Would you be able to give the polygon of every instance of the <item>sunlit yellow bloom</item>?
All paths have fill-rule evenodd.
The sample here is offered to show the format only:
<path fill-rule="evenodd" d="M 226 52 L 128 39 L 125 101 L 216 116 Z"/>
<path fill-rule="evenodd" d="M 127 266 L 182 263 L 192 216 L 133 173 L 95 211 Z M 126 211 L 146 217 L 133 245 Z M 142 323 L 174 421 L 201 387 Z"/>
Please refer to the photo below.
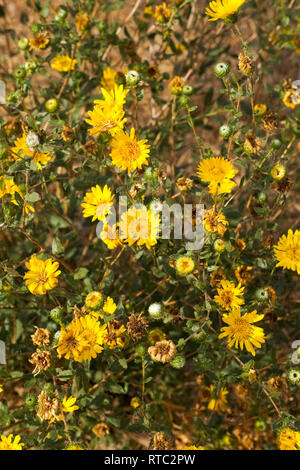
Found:
<path fill-rule="evenodd" d="M 199 447 L 193 445 L 191 446 L 186 446 L 181 449 L 184 450 L 203 450 L 205 449 L 201 446 L 197 446 Z"/>
<path fill-rule="evenodd" d="M 258 315 L 256 309 L 250 313 L 245 313 L 242 317 L 240 308 L 235 308 L 228 314 L 223 314 L 223 321 L 229 325 L 221 328 L 221 333 L 218 338 L 223 338 L 228 336 L 228 346 L 243 349 L 245 345 L 245 349 L 255 357 L 255 351 L 254 347 L 260 348 L 265 341 L 264 329 L 251 324 L 261 320 L 265 316 L 262 314 Z"/>
<path fill-rule="evenodd" d="M 298 431 L 294 431 L 293 429 L 289 428 L 284 428 L 280 433 L 278 439 L 278 445 L 280 450 L 300 450 L 300 432 Z"/>
<path fill-rule="evenodd" d="M 0 393 L 3 392 L 3 388 L 0 383 Z"/>
<path fill-rule="evenodd" d="M 76 404 L 75 406 L 76 401 L 76 397 L 68 397 L 64 396 L 62 403 L 62 411 L 65 413 L 70 413 L 75 411 L 79 409 L 79 408 Z"/>
<path fill-rule="evenodd" d="M 194 271 L 195 267 L 195 262 L 193 258 L 189 256 L 181 256 L 176 260 L 175 265 L 176 269 L 179 274 L 184 275 L 190 274 L 190 273 Z"/>
<path fill-rule="evenodd" d="M 130 134 L 127 133 L 121 130 L 115 135 L 111 141 L 111 146 L 112 150 L 110 155 L 112 159 L 112 163 L 116 166 L 122 170 L 127 170 L 128 174 L 132 171 L 136 169 L 141 169 L 143 165 L 148 165 L 149 151 L 149 146 L 146 139 L 141 140 L 137 140 L 135 133 L 135 129 L 131 128 Z"/>
<path fill-rule="evenodd" d="M 232 179 L 238 171 L 237 169 L 236 171 L 230 161 L 222 157 L 210 157 L 202 160 L 199 165 L 197 174 L 202 181 L 209 183 L 209 192 L 214 196 L 224 193 L 230 193 L 232 189 L 237 185 Z"/>
<path fill-rule="evenodd" d="M 105 89 L 109 91 L 114 89 L 114 87 L 116 84 L 115 79 L 117 75 L 117 72 L 109 67 L 107 67 L 103 72 L 103 74 L 101 80 L 101 86 Z"/>
<path fill-rule="evenodd" d="M 21 450 L 24 445 L 24 444 L 20 442 L 22 436 L 16 435 L 14 438 L 13 434 L 9 434 L 9 436 L 1 435 L 0 447 L 0 451 L 5 450 Z"/>
<path fill-rule="evenodd" d="M 68 54 L 64 55 L 60 55 L 58 54 L 51 62 L 51 68 L 52 68 L 60 72 L 68 72 L 74 70 L 76 65 L 78 61 L 76 59 L 72 59 Z"/>
<path fill-rule="evenodd" d="M 146 209 L 145 207 L 138 209 L 134 207 L 129 208 L 127 212 L 122 214 L 119 226 L 120 226 L 120 238 L 131 246 L 135 243 L 139 246 L 145 245 L 149 249 L 156 244 L 159 233 L 160 217 L 156 212 Z"/>
<path fill-rule="evenodd" d="M 85 305 L 89 308 L 96 309 L 101 304 L 102 300 L 102 294 L 98 291 L 91 291 L 86 297 L 85 301 Z"/>
<path fill-rule="evenodd" d="M 0 179 L 0 199 L 7 195 L 11 196 L 11 202 L 16 205 L 19 205 L 15 197 L 16 192 L 22 198 L 24 198 L 20 189 L 14 182 L 13 178 L 9 178 L 4 175 Z"/>
<path fill-rule="evenodd" d="M 30 50 L 35 49 L 40 50 L 38 49 L 43 49 L 48 45 L 49 41 L 49 40 L 45 33 L 38 33 L 37 35 L 33 37 L 30 41 Z"/>
<path fill-rule="evenodd" d="M 62 450 L 66 450 L 77 451 L 84 450 L 84 449 L 81 445 L 74 443 L 69 444 L 65 449 Z"/>
<path fill-rule="evenodd" d="M 281 267 L 295 271 L 300 275 L 300 233 L 299 229 L 294 232 L 290 229 L 288 232 L 288 236 L 284 235 L 279 239 L 278 244 L 274 246 L 274 253 L 276 258 L 278 262 L 275 267 Z"/>
<path fill-rule="evenodd" d="M 50 258 L 45 261 L 36 257 L 35 255 L 32 255 L 29 261 L 26 261 L 25 264 L 29 271 L 24 275 L 25 283 L 30 292 L 35 295 L 45 295 L 47 290 L 53 289 L 59 283 L 57 278 L 61 273 L 59 269 L 59 263 Z"/>
<path fill-rule="evenodd" d="M 106 223 L 103 228 L 102 232 L 100 233 L 100 237 L 103 242 L 105 243 L 108 248 L 112 250 L 121 245 L 121 241 L 119 238 L 119 231 L 117 227 L 117 224 L 110 225 Z"/>
<path fill-rule="evenodd" d="M 81 11 L 79 11 L 76 16 L 75 20 L 75 24 L 77 31 L 83 31 L 85 28 L 88 22 L 88 14 Z"/>
<path fill-rule="evenodd" d="M 185 83 L 179 76 L 175 76 L 170 82 L 169 84 L 170 88 L 176 90 L 176 91 L 180 92 L 185 84 Z"/>
<path fill-rule="evenodd" d="M 35 162 L 38 168 L 42 170 L 42 165 L 46 165 L 51 159 L 49 152 L 43 153 L 38 152 L 36 149 L 29 148 L 26 142 L 27 135 L 23 133 L 22 137 L 15 140 L 14 145 L 11 150 L 12 154 L 16 161 L 23 159 L 26 156 L 31 157 Z"/>
<path fill-rule="evenodd" d="M 267 106 L 264 104 L 256 104 L 254 107 L 254 111 L 256 114 L 261 116 L 265 114 L 267 110 Z"/>
<path fill-rule="evenodd" d="M 208 386 L 207 388 L 211 395 L 211 398 L 208 404 L 208 408 L 209 410 L 220 411 L 226 411 L 227 407 L 227 396 L 228 392 L 226 388 L 222 387 L 216 391 L 213 385 Z"/>
<path fill-rule="evenodd" d="M 163 3 L 155 7 L 155 11 L 154 11 L 153 15 L 157 22 L 162 23 L 164 23 L 168 21 L 171 16 L 172 12 L 173 11 L 169 8 L 167 6 L 165 2 L 163 2 Z"/>
<path fill-rule="evenodd" d="M 246 0 L 216 0 L 209 3 L 209 8 L 206 8 L 206 14 L 211 17 L 208 21 L 215 21 L 219 19 L 225 20 L 233 15 L 238 12 L 238 11 L 241 6 Z"/>
<path fill-rule="evenodd" d="M 217 233 L 223 235 L 227 229 L 227 227 L 229 224 L 225 217 L 221 211 L 217 212 L 217 210 L 215 206 L 210 210 L 205 211 L 204 218 L 204 226 L 205 230 L 210 232 Z"/>
<path fill-rule="evenodd" d="M 96 187 L 92 187 L 90 192 L 86 193 L 84 200 L 85 202 L 80 205 L 83 207 L 83 217 L 93 217 L 91 221 L 100 220 L 104 220 L 107 214 L 111 214 L 111 208 L 113 204 L 114 195 L 111 192 L 111 190 L 106 184 L 103 189 L 98 185 L 94 186 Z"/>
<path fill-rule="evenodd" d="M 226 280 L 221 280 L 219 289 L 217 288 L 218 295 L 215 295 L 214 298 L 215 302 L 216 302 L 225 309 L 228 310 L 232 309 L 244 304 L 244 300 L 239 297 L 243 295 L 243 291 L 245 287 L 241 287 L 241 283 L 236 287 L 234 283 Z"/>
<path fill-rule="evenodd" d="M 58 344 L 56 346 L 59 357 L 63 356 L 67 359 L 73 358 L 75 361 L 80 362 L 94 358 L 103 350 L 103 346 L 106 335 L 106 325 L 101 326 L 98 320 L 91 315 L 86 315 L 80 318 L 76 318 L 64 329 L 62 329 Z"/>
<path fill-rule="evenodd" d="M 102 106 L 107 104 L 111 106 L 112 107 L 123 107 L 126 102 L 126 97 L 129 91 L 128 89 L 124 89 L 124 87 L 122 84 L 120 85 L 115 84 L 113 88 L 114 89 L 106 90 L 105 88 L 101 88 L 101 91 L 103 95 L 104 99 L 95 100 L 95 105 L 97 105 Z"/>
<path fill-rule="evenodd" d="M 282 98 L 284 105 L 292 109 L 296 109 L 295 108 L 300 105 L 300 93 L 293 89 L 289 89 L 291 90 L 288 90 L 284 93 Z"/>
<path fill-rule="evenodd" d="M 130 404 L 134 409 L 138 408 L 141 404 L 141 402 L 139 398 L 137 397 L 133 397 L 131 400 Z"/>
<path fill-rule="evenodd" d="M 114 313 L 117 308 L 117 306 L 112 298 L 108 296 L 103 306 L 103 311 L 106 313 L 110 314 L 114 314 Z"/>

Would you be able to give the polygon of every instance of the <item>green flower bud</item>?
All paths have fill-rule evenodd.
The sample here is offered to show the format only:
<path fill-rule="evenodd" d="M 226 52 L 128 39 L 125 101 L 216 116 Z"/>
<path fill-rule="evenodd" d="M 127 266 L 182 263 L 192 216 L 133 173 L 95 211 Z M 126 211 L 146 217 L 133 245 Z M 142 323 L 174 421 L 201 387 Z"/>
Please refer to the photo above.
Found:
<path fill-rule="evenodd" d="M 281 147 L 282 143 L 280 139 L 273 139 L 271 142 L 271 147 L 276 150 L 277 150 Z"/>
<path fill-rule="evenodd" d="M 61 308 L 59 307 L 54 307 L 50 312 L 50 318 L 56 323 L 61 324 L 63 319 L 63 312 Z"/>
<path fill-rule="evenodd" d="M 64 22 L 68 14 L 68 13 L 65 9 L 61 8 L 60 8 L 57 13 L 54 19 L 54 21 L 59 22 L 61 25 Z"/>
<path fill-rule="evenodd" d="M 214 250 L 218 252 L 221 252 L 225 250 L 226 245 L 224 241 L 225 240 L 220 239 L 216 239 L 218 240 L 215 240 L 214 245 Z"/>
<path fill-rule="evenodd" d="M 102 33 L 107 30 L 108 26 L 106 21 L 101 20 L 101 21 L 98 22 L 97 27 L 99 32 Z"/>
<path fill-rule="evenodd" d="M 27 394 L 25 397 L 25 405 L 29 408 L 34 408 L 36 406 L 37 402 L 37 397 L 35 395 L 31 394 Z"/>
<path fill-rule="evenodd" d="M 55 389 L 54 390 L 54 385 L 51 383 L 46 383 L 45 385 L 44 383 L 43 389 L 47 395 L 50 395 L 54 393 Z"/>
<path fill-rule="evenodd" d="M 135 349 L 136 354 L 141 357 L 144 356 L 145 356 L 146 352 L 146 348 L 142 345 L 138 345 Z"/>
<path fill-rule="evenodd" d="M 224 138 L 224 139 L 228 139 L 232 134 L 232 129 L 230 125 L 225 124 L 220 127 L 219 132 L 220 136 Z"/>
<path fill-rule="evenodd" d="M 46 101 L 45 106 L 46 110 L 50 113 L 54 113 L 57 109 L 58 107 L 58 103 L 56 99 L 54 98 L 53 98 Z"/>
<path fill-rule="evenodd" d="M 260 203 L 264 203 L 267 202 L 267 196 L 265 192 L 260 192 L 257 197 L 257 198 Z"/>
<path fill-rule="evenodd" d="M 215 75 L 219 78 L 222 78 L 228 75 L 229 71 L 230 71 L 230 67 L 229 63 L 222 62 L 217 64 L 216 65 L 214 68 Z"/>
<path fill-rule="evenodd" d="M 31 27 L 31 29 L 34 35 L 35 34 L 36 34 L 40 32 L 41 30 L 41 26 L 39 24 L 35 23 L 33 23 Z"/>
<path fill-rule="evenodd" d="M 128 71 L 125 76 L 126 81 L 126 85 L 129 87 L 134 87 L 139 83 L 140 79 L 140 75 L 137 71 L 133 70 Z"/>
<path fill-rule="evenodd" d="M 156 302 L 154 303 L 153 303 L 148 307 L 148 311 L 149 315 L 152 319 L 157 319 L 161 318 L 164 309 L 163 304 Z"/>
<path fill-rule="evenodd" d="M 190 98 L 189 96 L 184 94 L 185 95 L 181 95 L 179 99 L 179 102 L 182 107 L 189 107 L 190 103 Z"/>
<path fill-rule="evenodd" d="M 289 382 L 295 385 L 298 385 L 300 382 L 300 370 L 295 368 L 291 369 L 290 369 L 288 373 L 288 378 Z"/>
<path fill-rule="evenodd" d="M 269 295 L 267 290 L 263 288 L 260 288 L 255 291 L 255 296 L 256 300 L 260 302 L 264 302 L 268 300 L 269 299 Z"/>
<path fill-rule="evenodd" d="M 187 84 L 183 86 L 182 91 L 183 94 L 188 96 L 192 95 L 193 91 L 193 87 Z"/>
<path fill-rule="evenodd" d="M 18 46 L 20 50 L 26 50 L 28 49 L 30 44 L 28 39 L 25 37 L 21 37 L 23 38 L 20 38 L 18 42 Z"/>
<path fill-rule="evenodd" d="M 261 432 L 265 431 L 266 429 L 266 425 L 265 421 L 264 421 L 261 419 L 257 419 L 255 422 L 255 429 Z"/>
<path fill-rule="evenodd" d="M 170 362 L 171 366 L 176 369 L 180 369 L 184 367 L 185 363 L 185 357 L 181 355 L 176 355 L 174 359 Z"/>
<path fill-rule="evenodd" d="M 26 70 L 24 66 L 20 66 L 20 67 L 15 68 L 13 72 L 14 76 L 17 80 L 22 80 L 26 75 Z"/>
<path fill-rule="evenodd" d="M 26 72 L 27 72 L 31 74 L 37 71 L 38 67 L 38 64 L 34 61 L 29 61 L 24 64 Z"/>

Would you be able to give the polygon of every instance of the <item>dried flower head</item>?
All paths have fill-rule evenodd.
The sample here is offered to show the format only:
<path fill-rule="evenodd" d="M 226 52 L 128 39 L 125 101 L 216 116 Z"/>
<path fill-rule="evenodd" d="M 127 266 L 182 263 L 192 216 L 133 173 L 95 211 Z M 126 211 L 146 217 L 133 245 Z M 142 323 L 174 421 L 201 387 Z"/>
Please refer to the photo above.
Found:
<path fill-rule="evenodd" d="M 157 342 L 154 346 L 152 346 L 148 347 L 148 352 L 152 359 L 156 361 L 165 363 L 171 361 L 176 354 L 176 347 L 172 340 L 165 340 Z"/>
<path fill-rule="evenodd" d="M 36 352 L 32 354 L 31 359 L 28 359 L 30 363 L 35 365 L 35 367 L 32 373 L 35 375 L 39 374 L 42 370 L 46 370 L 50 367 L 51 363 L 51 354 L 49 351 L 37 349 L 37 351 Z"/>
<path fill-rule="evenodd" d="M 37 345 L 38 346 L 44 346 L 50 343 L 50 331 L 47 329 L 43 328 L 39 328 L 36 326 L 35 325 L 36 330 L 35 332 L 31 337 L 33 344 Z"/>
<path fill-rule="evenodd" d="M 128 331 L 128 334 L 134 338 L 134 339 L 138 339 L 145 335 L 147 333 L 148 323 L 146 319 L 146 318 L 141 315 L 137 316 L 136 314 L 131 314 L 129 318 L 129 320 L 126 326 Z"/>

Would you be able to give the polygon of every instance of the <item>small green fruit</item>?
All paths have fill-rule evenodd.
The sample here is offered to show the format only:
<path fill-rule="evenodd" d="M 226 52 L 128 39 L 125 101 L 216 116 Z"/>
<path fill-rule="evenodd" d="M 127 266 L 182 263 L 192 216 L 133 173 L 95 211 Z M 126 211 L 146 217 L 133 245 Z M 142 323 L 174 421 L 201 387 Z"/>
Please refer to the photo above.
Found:
<path fill-rule="evenodd" d="M 27 394 L 25 397 L 25 405 L 29 408 L 33 408 L 35 407 L 37 403 L 37 399 L 35 395 L 31 394 Z"/>
<path fill-rule="evenodd" d="M 14 76 L 17 80 L 22 80 L 26 75 L 26 70 L 24 66 L 20 66 L 20 67 L 15 68 L 13 72 Z"/>
<path fill-rule="evenodd" d="M 215 75 L 219 78 L 223 78 L 223 77 L 227 76 L 230 70 L 230 66 L 229 63 L 223 62 L 221 62 L 217 64 L 216 65 L 214 68 Z"/>
<path fill-rule="evenodd" d="M 262 288 L 260 288 L 256 290 L 255 294 L 255 298 L 260 302 L 264 302 L 268 300 L 269 299 L 269 295 L 266 289 Z"/>
<path fill-rule="evenodd" d="M 126 85 L 129 87 L 134 87 L 139 83 L 140 79 L 140 75 L 137 71 L 133 70 L 128 71 L 125 76 L 126 81 Z"/>
<path fill-rule="evenodd" d="M 163 313 L 163 311 L 164 309 L 162 304 L 157 302 L 154 303 L 153 303 L 148 307 L 148 311 L 149 315 L 152 319 L 160 319 Z"/>
<path fill-rule="evenodd" d="M 288 373 L 288 378 L 289 382 L 295 385 L 298 385 L 300 382 L 300 370 L 295 368 L 291 369 L 290 369 Z"/>
<path fill-rule="evenodd" d="M 187 95 L 188 96 L 192 95 L 193 91 L 193 87 L 187 84 L 183 86 L 182 91 L 183 95 Z"/>
<path fill-rule="evenodd" d="M 54 113 L 57 109 L 58 107 L 58 103 L 56 99 L 54 98 L 53 98 L 46 101 L 45 106 L 46 110 L 50 113 Z"/>
<path fill-rule="evenodd" d="M 228 139 L 232 134 L 232 129 L 230 125 L 225 124 L 220 127 L 219 132 L 220 136 L 224 138 L 224 139 Z"/>
<path fill-rule="evenodd" d="M 223 239 L 217 239 L 216 241 L 215 239 L 214 246 L 214 250 L 218 252 L 221 252 L 225 250 L 226 244 Z"/>
<path fill-rule="evenodd" d="M 277 150 L 281 147 L 282 143 L 280 139 L 273 139 L 271 142 L 271 147 L 276 150 Z"/>
<path fill-rule="evenodd" d="M 22 37 L 18 42 L 18 46 L 20 50 L 26 50 L 28 49 L 30 44 L 28 39 L 26 37 Z"/>

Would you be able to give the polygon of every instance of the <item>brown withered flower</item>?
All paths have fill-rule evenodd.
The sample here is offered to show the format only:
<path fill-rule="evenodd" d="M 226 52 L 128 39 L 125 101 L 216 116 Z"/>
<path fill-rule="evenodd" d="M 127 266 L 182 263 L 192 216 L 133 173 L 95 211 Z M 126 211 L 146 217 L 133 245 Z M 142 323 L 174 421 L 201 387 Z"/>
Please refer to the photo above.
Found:
<path fill-rule="evenodd" d="M 91 156 L 89 155 L 94 155 L 96 152 L 97 154 L 98 146 L 98 145 L 96 141 L 94 140 L 88 140 L 82 147 L 86 155 Z"/>
<path fill-rule="evenodd" d="M 68 126 L 64 126 L 61 135 L 62 139 L 66 142 L 68 142 L 72 141 L 75 137 L 75 133 L 73 129 Z"/>
<path fill-rule="evenodd" d="M 126 325 L 128 332 L 128 333 L 132 338 L 137 339 L 141 338 L 143 336 L 147 333 L 148 323 L 146 319 L 146 318 L 141 315 L 138 316 L 134 314 L 130 314 L 129 320 Z"/>
<path fill-rule="evenodd" d="M 256 154 L 261 150 L 261 143 L 260 139 L 256 137 L 253 133 L 249 132 L 248 132 L 245 137 L 247 137 L 245 139 L 244 146 L 245 150 L 251 153 Z"/>
<path fill-rule="evenodd" d="M 99 438 L 101 438 L 109 434 L 109 429 L 108 425 L 104 422 L 101 422 L 97 424 L 92 428 L 93 433 Z"/>
<path fill-rule="evenodd" d="M 148 352 L 152 359 L 156 361 L 165 363 L 171 361 L 176 354 L 176 347 L 172 340 L 165 340 L 157 342 L 154 346 L 152 346 L 148 347 Z"/>
<path fill-rule="evenodd" d="M 36 326 L 35 325 L 36 330 L 35 332 L 31 337 L 33 344 L 37 345 L 38 346 L 44 346 L 50 343 L 50 331 L 47 329 L 43 328 L 39 328 Z"/>
<path fill-rule="evenodd" d="M 224 270 L 221 268 L 219 268 L 211 273 L 210 276 L 210 283 L 211 287 L 219 287 L 222 280 L 226 280 L 226 276 Z"/>
<path fill-rule="evenodd" d="M 287 177 L 283 179 L 284 180 L 273 182 L 271 185 L 272 188 L 283 194 L 285 194 L 289 192 L 291 188 L 293 183 L 291 179 L 288 177 Z"/>
<path fill-rule="evenodd" d="M 189 178 L 181 177 L 178 179 L 177 179 L 176 183 L 180 191 L 183 192 L 190 191 L 193 185 L 193 181 Z"/>
<path fill-rule="evenodd" d="M 275 245 L 276 241 L 274 236 L 270 234 L 268 234 L 264 237 L 263 241 L 263 245 L 267 248 L 269 249 L 271 248 Z"/>
<path fill-rule="evenodd" d="M 170 450 L 171 448 L 171 442 L 169 438 L 162 432 L 158 432 L 154 435 L 153 440 L 153 444 L 152 449 L 155 450 Z"/>
<path fill-rule="evenodd" d="M 83 317 L 87 315 L 88 313 L 87 307 L 83 306 L 80 308 L 76 307 L 78 306 L 76 304 L 73 308 L 74 317 L 77 318 Z"/>
<path fill-rule="evenodd" d="M 278 128 L 279 124 L 278 117 L 272 112 L 268 112 L 262 119 L 263 125 L 266 131 L 272 131 Z"/>
<path fill-rule="evenodd" d="M 37 349 L 37 351 L 36 352 L 32 354 L 31 359 L 28 359 L 30 363 L 35 365 L 35 367 L 32 373 L 35 375 L 39 374 L 42 370 L 46 370 L 50 367 L 51 363 L 51 354 L 49 351 Z"/>
<path fill-rule="evenodd" d="M 52 398 L 48 397 L 45 391 L 43 391 L 39 394 L 38 399 L 38 406 L 37 417 L 41 419 L 41 421 L 47 420 L 51 420 L 52 418 L 56 418 L 59 407 L 59 403 L 57 398 Z"/>
<path fill-rule="evenodd" d="M 49 39 L 45 33 L 39 33 L 33 37 L 30 41 L 30 50 L 35 49 L 43 49 L 48 45 L 49 41 Z"/>
<path fill-rule="evenodd" d="M 287 383 L 285 378 L 280 376 L 276 376 L 269 379 L 267 383 L 268 387 L 271 391 L 278 392 L 285 392 L 288 388 Z"/>
<path fill-rule="evenodd" d="M 244 53 L 240 53 L 238 58 L 239 60 L 238 65 L 239 69 L 242 73 L 246 75 L 250 75 L 254 70 L 254 65 L 253 60 Z"/>
<path fill-rule="evenodd" d="M 253 267 L 241 265 L 242 266 L 238 266 L 235 271 L 235 275 L 240 284 L 245 285 L 249 284 L 252 280 L 253 279 L 253 275 L 252 270 L 253 272 Z"/>
<path fill-rule="evenodd" d="M 275 305 L 277 299 L 277 295 L 274 289 L 270 286 L 269 286 L 265 288 L 268 294 L 270 304 L 273 306 Z"/>

